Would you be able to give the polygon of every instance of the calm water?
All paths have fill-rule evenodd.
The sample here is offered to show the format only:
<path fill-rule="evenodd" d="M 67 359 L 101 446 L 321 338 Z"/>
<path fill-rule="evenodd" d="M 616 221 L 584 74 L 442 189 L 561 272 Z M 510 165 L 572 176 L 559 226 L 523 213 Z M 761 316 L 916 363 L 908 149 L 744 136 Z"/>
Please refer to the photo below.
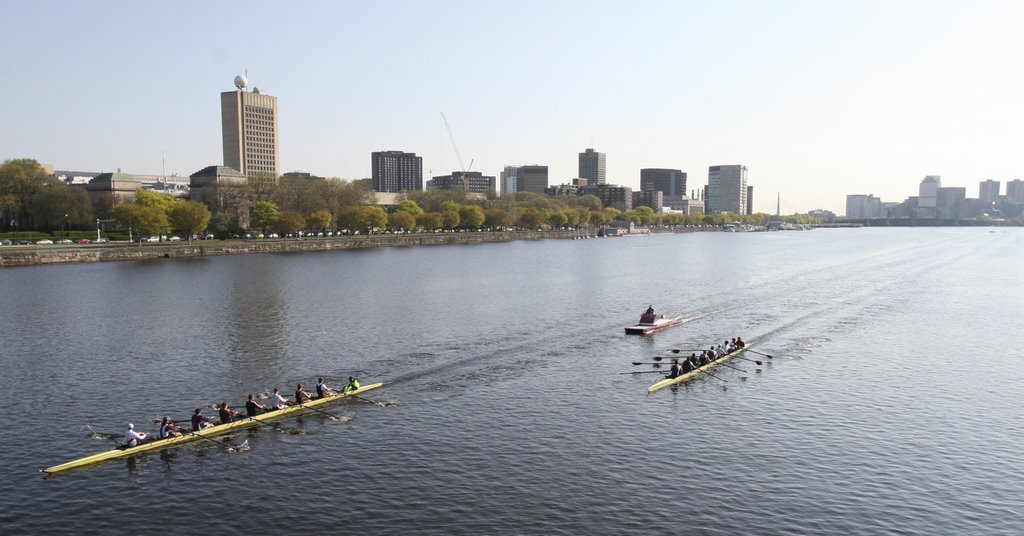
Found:
<path fill-rule="evenodd" d="M 724 233 L 189 259 L 0 269 L 0 387 L 8 400 L 0 462 L 0 534 L 77 534 L 151 530 L 166 533 L 271 534 L 357 530 L 369 534 L 1024 534 L 1024 372 L 1015 339 L 1024 329 L 1024 229 L 836 229 L 773 233 Z M 246 394 L 329 376 L 337 383 L 350 374 L 387 384 L 370 396 L 392 407 L 352 401 L 332 407 L 344 423 L 313 415 L 282 422 L 297 435 L 264 428 L 230 437 L 241 453 L 208 442 L 43 480 L 39 469 L 111 447 L 109 441 L 89 439 L 85 427 L 119 434 L 128 420 L 152 430 L 147 421 L 167 413 L 184 421 L 194 408 L 225 400 L 241 405 Z M 647 396 L 654 374 L 619 374 L 651 367 L 630 365 L 677 348 L 695 348 L 739 334 L 774 360 L 755 355 L 708 380 Z M 649 303 L 667 315 L 684 314 L 692 321 L 648 338 L 622 335 Z"/>

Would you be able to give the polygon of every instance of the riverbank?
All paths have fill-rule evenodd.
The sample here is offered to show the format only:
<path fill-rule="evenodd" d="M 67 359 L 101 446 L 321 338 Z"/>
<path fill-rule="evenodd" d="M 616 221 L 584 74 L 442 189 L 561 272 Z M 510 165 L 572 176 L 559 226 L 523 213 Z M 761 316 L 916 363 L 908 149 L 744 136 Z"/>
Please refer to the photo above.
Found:
<path fill-rule="evenodd" d="M 112 243 L 101 245 L 48 246 L 7 246 L 0 250 L 0 267 L 138 260 L 149 259 L 269 253 L 282 253 L 369 248 L 504 242 L 516 240 L 572 239 L 581 237 L 579 231 L 562 231 L 469 232 L 384 235 L 291 239 L 227 240 L 196 241 L 192 243 Z M 706 230 L 697 228 L 682 228 L 666 232 L 680 232 Z"/>

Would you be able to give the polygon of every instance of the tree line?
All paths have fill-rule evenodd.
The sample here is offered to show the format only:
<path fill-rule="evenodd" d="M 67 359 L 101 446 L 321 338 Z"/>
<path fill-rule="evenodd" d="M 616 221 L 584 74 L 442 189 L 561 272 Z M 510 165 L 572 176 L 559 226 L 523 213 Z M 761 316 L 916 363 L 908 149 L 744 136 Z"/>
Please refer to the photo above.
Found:
<path fill-rule="evenodd" d="M 209 186 L 204 203 L 182 200 L 166 195 L 140 189 L 134 203 L 115 205 L 111 197 L 93 206 L 85 189 L 68 185 L 45 172 L 35 159 L 6 160 L 0 167 L 0 229 L 52 231 L 59 228 L 89 229 L 94 219 L 115 219 L 119 227 L 133 235 L 161 235 L 175 230 L 189 237 L 205 231 L 224 239 L 251 231 L 286 234 L 303 233 L 400 231 L 404 232 L 446 230 L 574 228 L 606 225 L 618 220 L 630 220 L 642 226 L 722 225 L 733 222 L 758 225 L 774 219 L 766 214 L 742 215 L 727 213 L 705 214 L 660 214 L 643 205 L 628 211 L 603 206 L 597 196 L 551 196 L 525 192 L 497 197 L 492 191 L 482 200 L 459 190 L 411 192 L 398 205 L 386 208 L 375 204 L 375 197 L 368 180 L 348 181 L 333 179 L 255 176 L 239 184 L 220 184 Z M 783 218 L 794 223 L 815 223 L 816 218 L 803 214 Z"/>

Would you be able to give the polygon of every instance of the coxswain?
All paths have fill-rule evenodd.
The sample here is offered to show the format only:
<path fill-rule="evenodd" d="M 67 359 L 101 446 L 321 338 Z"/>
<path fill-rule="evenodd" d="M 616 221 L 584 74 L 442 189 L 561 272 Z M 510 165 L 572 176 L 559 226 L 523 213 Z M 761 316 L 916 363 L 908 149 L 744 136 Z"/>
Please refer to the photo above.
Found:
<path fill-rule="evenodd" d="M 141 444 L 146 439 L 147 435 L 146 433 L 139 433 L 134 430 L 134 426 L 131 422 L 127 424 L 127 429 L 124 435 L 125 441 L 125 447 L 131 448 Z"/>
<path fill-rule="evenodd" d="M 248 417 L 252 417 L 257 415 L 265 409 L 265 406 L 256 401 L 254 394 L 249 394 L 246 404 L 246 413 Z"/>
<path fill-rule="evenodd" d="M 271 410 L 277 410 L 285 408 L 289 404 L 288 400 L 281 396 L 279 388 L 275 387 L 273 390 L 273 394 L 270 396 L 269 403 Z"/>
<path fill-rule="evenodd" d="M 173 422 L 169 416 L 165 416 L 162 421 L 159 432 L 159 437 L 162 439 L 166 439 L 172 437 L 177 437 L 182 435 L 177 426 Z"/>
<path fill-rule="evenodd" d="M 295 395 L 295 403 L 300 404 L 307 402 L 311 399 L 311 395 L 302 389 L 302 384 L 297 384 Z"/>
<path fill-rule="evenodd" d="M 316 390 L 318 398 L 323 398 L 331 396 L 331 395 L 334 390 L 325 385 L 324 378 L 320 377 L 316 386 Z"/>
<path fill-rule="evenodd" d="M 196 408 L 191 418 L 192 431 L 197 432 L 205 428 L 213 427 L 212 419 L 202 415 L 202 411 L 201 408 Z"/>
<path fill-rule="evenodd" d="M 237 419 L 240 415 L 239 413 L 234 411 L 229 408 L 226 400 L 224 403 L 223 401 L 219 410 L 219 416 L 221 424 L 226 424 L 231 422 Z"/>
<path fill-rule="evenodd" d="M 348 393 L 357 390 L 361 387 L 359 383 L 354 377 L 350 376 L 346 385 L 342 388 L 341 393 L 343 394 Z"/>

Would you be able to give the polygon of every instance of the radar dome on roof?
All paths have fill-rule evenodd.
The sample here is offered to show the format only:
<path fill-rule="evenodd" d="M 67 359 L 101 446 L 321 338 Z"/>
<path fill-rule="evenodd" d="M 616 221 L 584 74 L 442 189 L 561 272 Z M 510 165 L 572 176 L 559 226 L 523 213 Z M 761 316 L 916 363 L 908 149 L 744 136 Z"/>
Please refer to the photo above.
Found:
<path fill-rule="evenodd" d="M 244 89 L 247 85 L 248 82 L 246 77 L 242 75 L 237 75 L 234 79 L 234 85 L 239 89 Z"/>

